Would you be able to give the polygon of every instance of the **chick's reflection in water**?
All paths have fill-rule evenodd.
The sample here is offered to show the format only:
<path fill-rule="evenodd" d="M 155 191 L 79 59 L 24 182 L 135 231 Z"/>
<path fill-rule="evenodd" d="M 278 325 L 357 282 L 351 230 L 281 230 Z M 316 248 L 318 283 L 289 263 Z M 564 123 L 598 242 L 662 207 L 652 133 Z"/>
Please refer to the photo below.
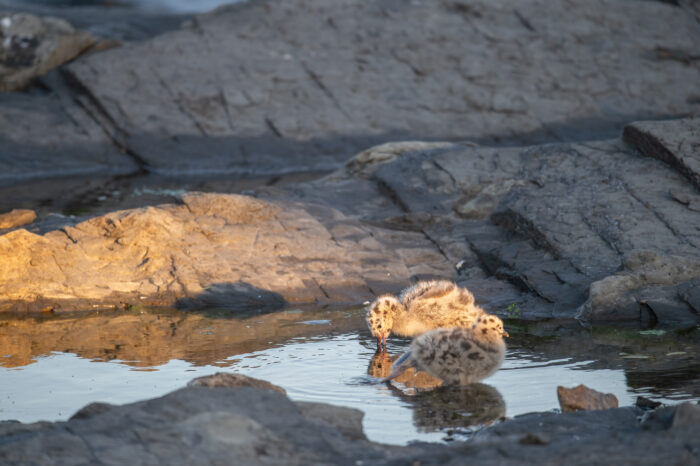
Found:
<path fill-rule="evenodd" d="M 408 389 L 428 389 L 438 387 L 442 385 L 441 380 L 426 373 L 413 368 L 409 368 L 393 380 L 402 384 Z M 392 364 L 399 356 L 390 357 L 385 351 L 381 351 L 376 352 L 370 362 L 368 369 L 368 375 L 378 379 L 384 379 L 391 374 Z"/>
<path fill-rule="evenodd" d="M 442 386 L 442 381 L 424 372 L 411 368 L 392 380 L 401 384 L 402 388 L 391 383 L 386 384 L 393 393 L 411 406 L 415 425 L 420 432 L 430 432 L 486 425 L 505 417 L 506 411 L 505 403 L 500 393 L 492 386 L 480 383 L 458 386 Z M 368 375 L 377 378 L 386 378 L 391 372 L 393 363 L 399 356 L 389 357 L 386 352 L 378 351 L 371 360 L 368 369 Z"/>

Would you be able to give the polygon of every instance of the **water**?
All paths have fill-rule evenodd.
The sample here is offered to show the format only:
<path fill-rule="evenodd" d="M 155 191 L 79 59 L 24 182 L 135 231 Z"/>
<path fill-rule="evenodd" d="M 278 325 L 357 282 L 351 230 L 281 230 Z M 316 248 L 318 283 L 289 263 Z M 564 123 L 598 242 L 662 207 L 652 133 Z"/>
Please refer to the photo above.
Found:
<path fill-rule="evenodd" d="M 465 438 L 479 426 L 528 412 L 558 409 L 556 387 L 583 384 L 600 391 L 614 393 L 622 406 L 633 404 L 639 394 L 671 404 L 685 399 L 700 399 L 700 368 L 697 362 L 697 333 L 680 337 L 668 334 L 645 335 L 635 331 L 536 337 L 514 329 L 503 368 L 483 384 L 462 388 L 437 387 L 438 382 L 424 374 L 406 374 L 390 385 L 367 383 L 372 378 L 388 375 L 391 359 L 403 352 L 409 341 L 390 337 L 387 356 L 375 353 L 375 341 L 364 328 L 362 308 L 346 309 L 291 309 L 283 312 L 234 318 L 218 313 L 201 314 L 176 311 L 107 312 L 71 315 L 22 317 L 0 316 L 0 419 L 16 419 L 26 423 L 41 420 L 65 420 L 84 405 L 94 401 L 121 404 L 158 396 L 184 386 L 190 379 L 226 369 L 263 379 L 284 387 L 292 400 L 323 402 L 360 409 L 365 413 L 364 428 L 370 440 L 401 445 L 413 441 L 446 441 Z"/>

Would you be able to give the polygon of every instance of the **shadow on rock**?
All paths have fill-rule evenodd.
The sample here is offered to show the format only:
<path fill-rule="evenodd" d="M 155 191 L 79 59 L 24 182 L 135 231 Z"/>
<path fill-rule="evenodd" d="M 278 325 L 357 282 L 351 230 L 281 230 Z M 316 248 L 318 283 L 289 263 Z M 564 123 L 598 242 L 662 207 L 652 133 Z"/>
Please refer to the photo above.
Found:
<path fill-rule="evenodd" d="M 205 309 L 239 313 L 257 313 L 273 311 L 281 308 L 287 303 L 281 295 L 272 291 L 259 288 L 247 283 L 239 281 L 234 283 L 218 283 L 212 284 L 195 297 L 177 299 L 176 307 L 182 309 Z"/>

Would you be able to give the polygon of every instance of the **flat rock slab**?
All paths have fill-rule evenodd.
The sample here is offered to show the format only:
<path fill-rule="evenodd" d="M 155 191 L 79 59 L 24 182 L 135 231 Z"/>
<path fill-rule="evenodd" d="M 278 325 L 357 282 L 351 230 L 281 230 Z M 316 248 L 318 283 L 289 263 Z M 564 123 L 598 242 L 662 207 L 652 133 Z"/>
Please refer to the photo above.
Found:
<path fill-rule="evenodd" d="M 88 176 L 113 176 L 137 173 L 140 167 L 133 159 L 120 151 L 105 134 L 99 125 L 72 100 L 69 95 L 54 94 L 48 95 L 34 94 L 0 93 L 0 186 L 40 179 L 81 175 Z M 39 184 L 28 188 L 35 192 L 47 191 Z M 53 193 L 45 192 L 48 197 Z"/>
<path fill-rule="evenodd" d="M 180 30 L 80 59 L 65 69 L 76 95 L 117 142 L 144 161 L 146 169 L 165 174 L 267 171 L 332 167 L 349 155 L 373 143 L 410 138 L 541 141 L 611 135 L 630 119 L 691 113 L 698 109 L 695 83 L 700 65 L 692 58 L 700 38 L 700 24 L 684 10 L 662 2 L 630 2 L 615 0 L 591 2 L 521 1 L 515 9 L 508 1 L 465 2 L 448 0 L 434 2 L 293 0 L 287 1 L 244 2 L 197 17 Z"/>
<path fill-rule="evenodd" d="M 186 194 L 181 205 L 167 205 L 115 212 L 41 235 L 18 229 L 0 236 L 0 255 L 4 258 L 0 278 L 1 310 L 30 309 L 58 310 L 113 306 L 128 307 L 135 304 L 221 308 L 236 311 L 264 310 L 280 307 L 286 302 L 360 302 L 401 283 L 405 285 L 427 263 L 449 276 L 449 266 L 433 245 L 418 233 L 393 234 L 393 248 L 403 246 L 414 253 L 424 251 L 421 264 L 411 264 L 394 255 L 391 248 L 373 236 L 371 227 L 364 226 L 333 209 L 318 207 L 311 214 L 302 204 L 280 201 L 272 203 L 238 195 Z"/>

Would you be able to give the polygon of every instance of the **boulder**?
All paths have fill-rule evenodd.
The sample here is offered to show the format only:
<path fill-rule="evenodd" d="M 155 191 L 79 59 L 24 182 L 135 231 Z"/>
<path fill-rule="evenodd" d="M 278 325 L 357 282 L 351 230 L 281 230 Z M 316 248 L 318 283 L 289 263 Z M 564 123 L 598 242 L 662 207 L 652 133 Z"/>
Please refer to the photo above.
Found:
<path fill-rule="evenodd" d="M 589 388 L 582 384 L 570 389 L 560 386 L 557 387 L 557 394 L 562 411 L 563 412 L 586 410 L 597 410 L 614 408 L 618 408 L 618 401 L 615 395 L 610 393 L 605 394 Z"/>
<path fill-rule="evenodd" d="M 30 14 L 15 13 L 17 14 L 0 14 L 0 92 L 21 90 L 34 78 L 75 58 L 97 43 L 97 38 L 88 32 L 75 30 L 68 22 L 62 19 L 50 17 L 41 18 Z"/>

